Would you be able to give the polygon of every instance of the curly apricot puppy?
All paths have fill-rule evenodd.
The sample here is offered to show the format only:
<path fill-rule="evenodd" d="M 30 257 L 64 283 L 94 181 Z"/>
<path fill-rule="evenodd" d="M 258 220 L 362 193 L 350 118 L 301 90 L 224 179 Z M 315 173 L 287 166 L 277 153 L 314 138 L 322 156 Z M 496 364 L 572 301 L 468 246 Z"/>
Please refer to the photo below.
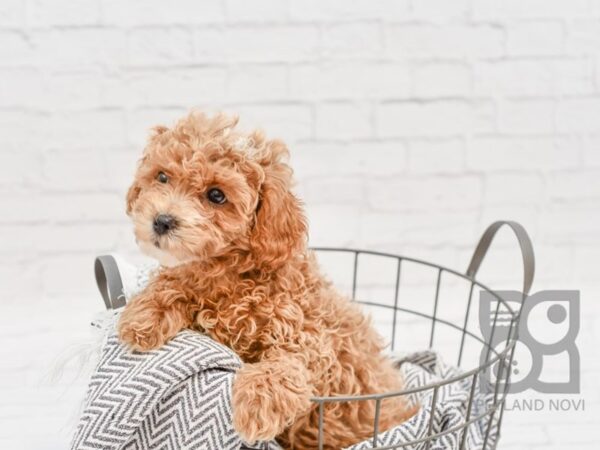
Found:
<path fill-rule="evenodd" d="M 127 211 L 135 225 L 135 235 L 142 250 L 159 260 L 164 267 L 150 281 L 149 286 L 126 306 L 119 321 L 120 338 L 134 350 L 145 351 L 159 347 L 184 328 L 200 329 L 239 354 L 245 365 L 236 375 L 233 391 L 234 426 L 247 442 L 276 438 L 285 448 L 314 449 L 318 441 L 318 407 L 309 401 L 312 396 L 367 394 L 402 389 L 401 381 L 391 362 L 381 354 L 382 342 L 358 308 L 336 292 L 321 274 L 313 256 L 307 248 L 307 227 L 300 203 L 290 190 L 292 169 L 284 162 L 288 151 L 281 141 L 267 139 L 259 132 L 244 135 L 233 130 L 238 120 L 219 115 L 211 118 L 199 113 L 192 113 L 171 128 L 156 127 L 139 164 L 134 182 L 127 195 Z M 337 449 L 365 439 L 372 433 L 375 410 L 374 400 L 342 403 L 326 403 L 324 407 L 325 448 Z M 379 430 L 384 430 L 407 419 L 413 413 L 400 398 L 383 400 Z"/>

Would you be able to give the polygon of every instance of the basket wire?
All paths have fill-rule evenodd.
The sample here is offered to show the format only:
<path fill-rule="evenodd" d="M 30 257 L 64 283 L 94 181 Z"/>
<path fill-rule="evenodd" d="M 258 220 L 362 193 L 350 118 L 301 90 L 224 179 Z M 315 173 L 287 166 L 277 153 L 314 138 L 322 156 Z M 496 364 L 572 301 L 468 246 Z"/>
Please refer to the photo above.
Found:
<path fill-rule="evenodd" d="M 326 403 L 337 402 L 375 401 L 375 409 L 372 439 L 372 447 L 381 450 L 411 447 L 421 443 L 428 450 L 435 440 L 449 433 L 461 432 L 460 449 L 464 450 L 469 426 L 477 422 L 487 420 L 482 448 L 487 450 L 489 441 L 496 447 L 499 438 L 505 402 L 510 386 L 510 375 L 518 334 L 520 309 L 515 309 L 497 293 L 475 278 L 480 266 L 497 231 L 503 226 L 508 226 L 515 233 L 520 246 L 524 269 L 523 294 L 522 301 L 525 301 L 531 287 L 535 269 L 533 249 L 528 235 L 520 224 L 510 221 L 498 221 L 489 226 L 482 236 L 475 250 L 468 268 L 464 273 L 423 260 L 389 253 L 366 250 L 328 247 L 317 247 L 312 249 L 319 255 L 325 253 L 336 253 L 349 254 L 352 259 L 351 299 L 367 307 L 384 308 L 392 311 L 391 340 L 390 350 L 394 352 L 399 313 L 413 315 L 430 321 L 429 336 L 429 349 L 434 348 L 436 328 L 440 323 L 461 333 L 456 366 L 460 367 L 463 359 L 467 336 L 477 341 L 485 348 L 485 358 L 478 366 L 451 378 L 423 386 L 398 391 L 364 395 L 315 397 L 311 400 L 318 404 L 318 449 L 323 450 L 325 444 L 324 413 Z M 426 436 L 409 442 L 387 446 L 378 446 L 378 438 L 382 431 L 379 423 L 382 401 L 387 398 L 420 393 L 431 390 L 431 412 L 437 405 L 439 389 L 445 385 L 470 378 L 470 388 L 465 419 L 463 423 L 436 433 L 433 426 L 435 414 L 430 414 Z M 357 298 L 359 263 L 361 254 L 396 260 L 393 305 L 386 304 Z M 402 268 L 408 262 L 437 271 L 432 313 L 428 314 L 398 305 L 402 287 L 401 282 Z M 439 317 L 440 291 L 443 277 L 456 277 L 469 283 L 469 291 L 463 320 L 458 323 Z M 496 307 L 490 333 L 487 339 L 467 328 L 473 306 L 475 287 L 494 297 Z M 494 366 L 498 367 L 491 404 L 482 412 L 473 417 L 473 404 L 478 382 Z M 501 350 L 496 349 L 493 344 L 500 316 L 505 323 L 509 317 L 508 331 Z"/>

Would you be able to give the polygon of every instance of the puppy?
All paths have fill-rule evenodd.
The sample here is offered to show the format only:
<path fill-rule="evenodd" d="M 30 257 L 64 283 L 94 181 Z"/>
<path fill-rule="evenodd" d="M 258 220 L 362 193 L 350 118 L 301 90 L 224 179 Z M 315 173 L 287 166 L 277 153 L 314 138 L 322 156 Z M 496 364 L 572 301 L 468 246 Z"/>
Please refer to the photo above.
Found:
<path fill-rule="evenodd" d="M 235 376 L 232 402 L 235 428 L 247 442 L 276 438 L 285 448 L 308 449 L 317 448 L 319 410 L 310 397 L 381 393 L 403 389 L 398 372 L 381 353 L 383 343 L 359 308 L 338 293 L 320 272 L 312 253 L 307 249 L 307 226 L 300 201 L 291 193 L 292 171 L 285 161 L 288 153 L 282 141 L 266 139 L 260 131 L 242 135 L 234 129 L 238 120 L 222 115 L 211 117 L 195 112 L 179 121 L 172 129 L 161 126 L 154 128 L 127 196 L 127 212 L 133 221 L 138 244 L 145 253 L 158 259 L 163 267 L 150 281 L 148 286 L 125 307 L 118 325 L 120 339 L 134 350 L 146 351 L 160 347 L 185 327 L 200 330 L 238 353 L 245 365 Z M 375 413 L 374 400 L 324 403 L 324 440 L 326 449 L 339 449 L 372 436 Z M 379 428 L 380 432 L 409 418 L 414 413 L 400 397 L 383 400 Z"/>

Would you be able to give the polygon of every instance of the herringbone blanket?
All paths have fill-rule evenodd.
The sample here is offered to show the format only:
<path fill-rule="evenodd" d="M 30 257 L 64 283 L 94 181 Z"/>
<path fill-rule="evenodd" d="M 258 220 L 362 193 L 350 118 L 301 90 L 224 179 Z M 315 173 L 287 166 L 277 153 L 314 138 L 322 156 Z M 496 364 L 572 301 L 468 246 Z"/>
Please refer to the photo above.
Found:
<path fill-rule="evenodd" d="M 419 412 L 406 422 L 378 435 L 377 446 L 388 448 L 395 446 L 400 449 L 421 450 L 457 450 L 461 448 L 472 450 L 495 449 L 498 435 L 497 414 L 490 424 L 488 415 L 472 422 L 465 437 L 464 447 L 461 447 L 463 436 L 460 426 L 465 423 L 467 416 L 472 420 L 488 411 L 492 404 L 494 395 L 485 379 L 479 379 L 475 387 L 469 413 L 469 402 L 472 376 L 440 386 L 436 395 L 435 406 L 432 413 L 433 390 L 428 388 L 425 392 L 409 394 L 409 403 L 421 405 Z M 434 384 L 444 380 L 449 380 L 461 375 L 458 369 L 443 362 L 437 353 L 429 351 L 410 354 L 398 359 L 400 374 L 404 378 L 406 390 Z M 361 443 L 352 446 L 345 450 L 364 450 L 376 448 L 372 438 Z M 426 436 L 439 435 L 428 442 Z"/>
<path fill-rule="evenodd" d="M 115 333 L 110 334 L 103 348 L 100 361 L 91 379 L 85 404 L 72 445 L 72 449 L 125 449 L 148 450 L 158 449 L 171 450 L 190 449 L 231 450 L 243 448 L 243 443 L 233 428 L 231 417 L 230 396 L 234 372 L 242 365 L 239 358 L 229 350 L 203 334 L 191 331 L 182 331 L 171 341 L 160 349 L 148 353 L 130 352 L 119 342 Z M 252 448 L 266 449 L 275 447 L 263 444 Z"/>
<path fill-rule="evenodd" d="M 182 449 L 237 450 L 246 447 L 232 427 L 230 397 L 234 372 L 242 365 L 239 358 L 228 349 L 202 334 L 191 331 L 182 331 L 170 342 L 158 350 L 146 353 L 130 352 L 120 344 L 114 332 L 110 334 L 103 348 L 100 361 L 90 381 L 86 402 L 71 449 L 95 449 L 178 450 Z M 450 430 L 464 422 L 467 413 L 470 388 L 470 377 L 463 381 L 443 386 L 438 390 L 431 433 L 449 432 L 432 441 L 431 450 L 459 449 L 462 432 Z M 459 372 L 455 368 L 446 365 L 431 351 L 409 355 L 399 360 L 400 371 L 409 389 L 456 376 Z M 423 395 L 413 394 L 411 400 L 422 405 L 420 411 L 407 422 L 379 435 L 377 442 L 378 446 L 400 445 L 424 438 L 429 432 L 432 395 L 430 391 Z M 482 449 L 488 421 L 484 419 L 473 423 L 465 437 L 465 449 Z M 476 417 L 490 404 L 492 395 L 478 389 L 471 407 L 471 417 Z M 364 450 L 374 448 L 372 439 L 352 446 L 347 450 Z M 496 438 L 496 424 L 492 423 L 486 448 L 493 448 Z M 255 448 L 274 450 L 280 447 L 273 442 L 251 446 Z M 426 442 L 401 448 L 419 449 L 426 448 Z"/>
<path fill-rule="evenodd" d="M 206 450 L 240 450 L 246 448 L 277 450 L 281 448 L 274 441 L 251 446 L 244 444 L 233 428 L 230 396 L 235 372 L 241 365 L 240 359 L 229 349 L 201 333 L 185 330 L 160 349 L 145 353 L 128 351 L 118 340 L 114 327 L 114 313 L 110 313 L 112 318 L 98 327 L 108 330 L 98 363 L 91 377 L 87 396 L 72 444 L 72 450 L 102 449 L 169 450 L 201 449 Z M 418 450 L 429 448 L 433 450 L 460 449 L 463 431 L 458 428 L 468 417 L 472 420 L 487 410 L 492 403 L 493 397 L 489 390 L 481 389 L 485 385 L 483 379 L 475 386 L 473 402 L 469 402 L 472 376 L 438 388 L 432 421 L 432 390 L 409 395 L 410 401 L 421 405 L 418 413 L 407 422 L 378 435 L 377 446 Z M 408 390 L 456 377 L 460 373 L 457 368 L 445 364 L 435 352 L 426 351 L 397 358 L 400 375 L 405 381 Z M 470 424 L 463 448 L 469 450 L 494 448 L 497 441 L 497 424 L 495 419 L 490 425 L 487 416 Z M 128 299 L 147 284 L 151 267 L 140 268 L 123 291 Z M 365 450 L 374 448 L 373 438 L 349 447 L 345 450 Z M 424 439 L 431 434 L 441 434 L 428 444 Z"/>

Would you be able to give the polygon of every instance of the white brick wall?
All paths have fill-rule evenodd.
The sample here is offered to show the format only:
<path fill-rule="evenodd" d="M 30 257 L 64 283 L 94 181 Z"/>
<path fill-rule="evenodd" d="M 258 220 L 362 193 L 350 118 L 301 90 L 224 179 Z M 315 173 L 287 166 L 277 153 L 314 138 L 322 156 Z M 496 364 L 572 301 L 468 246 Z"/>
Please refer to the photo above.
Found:
<path fill-rule="evenodd" d="M 100 306 L 90 272 L 93 255 L 116 250 L 140 261 L 124 211 L 123 197 L 150 124 L 171 122 L 192 107 L 240 113 L 244 127 L 259 126 L 289 142 L 298 179 L 298 191 L 306 200 L 314 244 L 372 247 L 414 255 L 464 269 L 479 232 L 495 218 L 519 219 L 531 233 L 538 256 L 538 288 L 581 288 L 584 316 L 579 341 L 583 364 L 586 413 L 544 416 L 508 414 L 502 448 L 595 448 L 598 440 L 593 433 L 600 405 L 595 349 L 600 307 L 593 294 L 600 292 L 597 265 L 600 248 L 600 0 L 253 0 L 172 0 L 2 0 L 0 8 L 0 291 L 2 349 L 0 364 L 0 448 L 64 448 L 66 432 L 59 432 L 83 386 L 40 385 L 40 376 L 62 348 L 86 335 L 89 314 Z M 507 233 L 500 236 L 486 272 L 489 281 L 515 286 L 520 282 L 513 241 Z M 27 440 L 16 437 L 26 428 Z"/>

